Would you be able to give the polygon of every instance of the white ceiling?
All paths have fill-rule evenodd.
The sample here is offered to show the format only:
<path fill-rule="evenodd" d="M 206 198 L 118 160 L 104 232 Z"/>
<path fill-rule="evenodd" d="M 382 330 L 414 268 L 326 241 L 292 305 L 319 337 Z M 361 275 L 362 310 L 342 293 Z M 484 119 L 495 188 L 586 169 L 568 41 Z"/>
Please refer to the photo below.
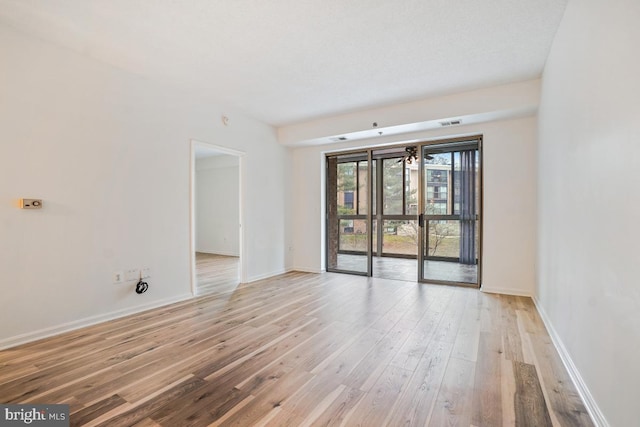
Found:
<path fill-rule="evenodd" d="M 158 81 L 199 90 L 218 100 L 231 104 L 256 118 L 277 126 L 335 114 L 534 78 L 540 75 L 553 39 L 568 0 L 165 0 L 0 0 L 0 21 L 109 64 Z"/>

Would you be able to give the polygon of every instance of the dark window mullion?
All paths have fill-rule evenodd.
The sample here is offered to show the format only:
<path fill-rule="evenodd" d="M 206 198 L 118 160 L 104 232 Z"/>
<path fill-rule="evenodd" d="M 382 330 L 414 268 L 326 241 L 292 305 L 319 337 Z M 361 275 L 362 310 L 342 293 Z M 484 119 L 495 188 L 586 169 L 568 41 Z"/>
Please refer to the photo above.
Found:
<path fill-rule="evenodd" d="M 402 214 L 405 215 L 406 213 L 406 166 L 404 162 L 402 162 L 402 210 Z"/>
<path fill-rule="evenodd" d="M 359 215 L 360 195 L 360 190 L 359 192 L 360 187 L 359 182 L 359 176 L 360 162 L 356 160 L 355 165 L 356 182 L 355 186 L 356 198 L 355 204 L 356 203 L 355 209 L 356 215 Z"/>
<path fill-rule="evenodd" d="M 449 200 L 450 210 L 449 212 L 452 214 L 455 214 L 455 201 L 454 203 L 455 197 L 454 193 L 455 189 L 455 163 L 454 152 L 451 152 L 451 182 L 447 184 L 452 186 L 451 187 L 451 200 Z"/>

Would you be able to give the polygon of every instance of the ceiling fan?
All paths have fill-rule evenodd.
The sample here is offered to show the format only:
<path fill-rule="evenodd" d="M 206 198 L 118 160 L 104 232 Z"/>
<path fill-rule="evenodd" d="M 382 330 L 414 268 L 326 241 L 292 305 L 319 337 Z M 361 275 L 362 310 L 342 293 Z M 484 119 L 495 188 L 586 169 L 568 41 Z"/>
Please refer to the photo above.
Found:
<path fill-rule="evenodd" d="M 407 164 L 412 164 L 413 161 L 418 161 L 417 147 L 415 146 L 407 146 L 405 149 L 406 154 L 405 152 L 404 156 L 399 159 L 398 162 L 399 163 L 403 162 Z M 432 160 L 433 158 L 431 155 L 425 154 L 424 159 L 428 160 Z"/>

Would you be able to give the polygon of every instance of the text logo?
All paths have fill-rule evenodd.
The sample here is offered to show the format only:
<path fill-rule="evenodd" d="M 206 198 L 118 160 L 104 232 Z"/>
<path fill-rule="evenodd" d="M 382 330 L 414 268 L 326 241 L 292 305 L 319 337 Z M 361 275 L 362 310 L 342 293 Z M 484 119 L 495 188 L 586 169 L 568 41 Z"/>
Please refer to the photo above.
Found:
<path fill-rule="evenodd" d="M 29 404 L 9 405 L 4 405 L 0 404 L 0 427 L 34 426 L 39 427 L 69 427 L 69 405 L 54 404 L 50 405 L 43 404 L 33 405 Z"/>

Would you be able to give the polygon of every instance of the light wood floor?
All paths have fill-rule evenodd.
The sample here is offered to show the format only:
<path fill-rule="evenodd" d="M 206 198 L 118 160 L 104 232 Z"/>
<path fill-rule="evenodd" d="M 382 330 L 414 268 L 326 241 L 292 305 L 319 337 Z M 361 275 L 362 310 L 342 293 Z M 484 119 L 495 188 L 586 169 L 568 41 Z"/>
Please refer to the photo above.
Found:
<path fill-rule="evenodd" d="M 240 283 L 239 274 L 239 258 L 237 257 L 206 253 L 196 252 L 196 264 L 197 294 L 201 295 L 216 291 L 232 290 Z"/>
<path fill-rule="evenodd" d="M 540 425 L 588 426 L 592 424 L 529 298 L 484 294 L 478 290 L 336 274 L 289 273 L 275 278 L 227 289 L 177 304 L 109 322 L 0 352 L 0 403 L 69 403 L 72 425 L 139 426 L 235 425 L 239 426 L 322 425 L 370 426 L 429 425 L 489 426 Z"/>

